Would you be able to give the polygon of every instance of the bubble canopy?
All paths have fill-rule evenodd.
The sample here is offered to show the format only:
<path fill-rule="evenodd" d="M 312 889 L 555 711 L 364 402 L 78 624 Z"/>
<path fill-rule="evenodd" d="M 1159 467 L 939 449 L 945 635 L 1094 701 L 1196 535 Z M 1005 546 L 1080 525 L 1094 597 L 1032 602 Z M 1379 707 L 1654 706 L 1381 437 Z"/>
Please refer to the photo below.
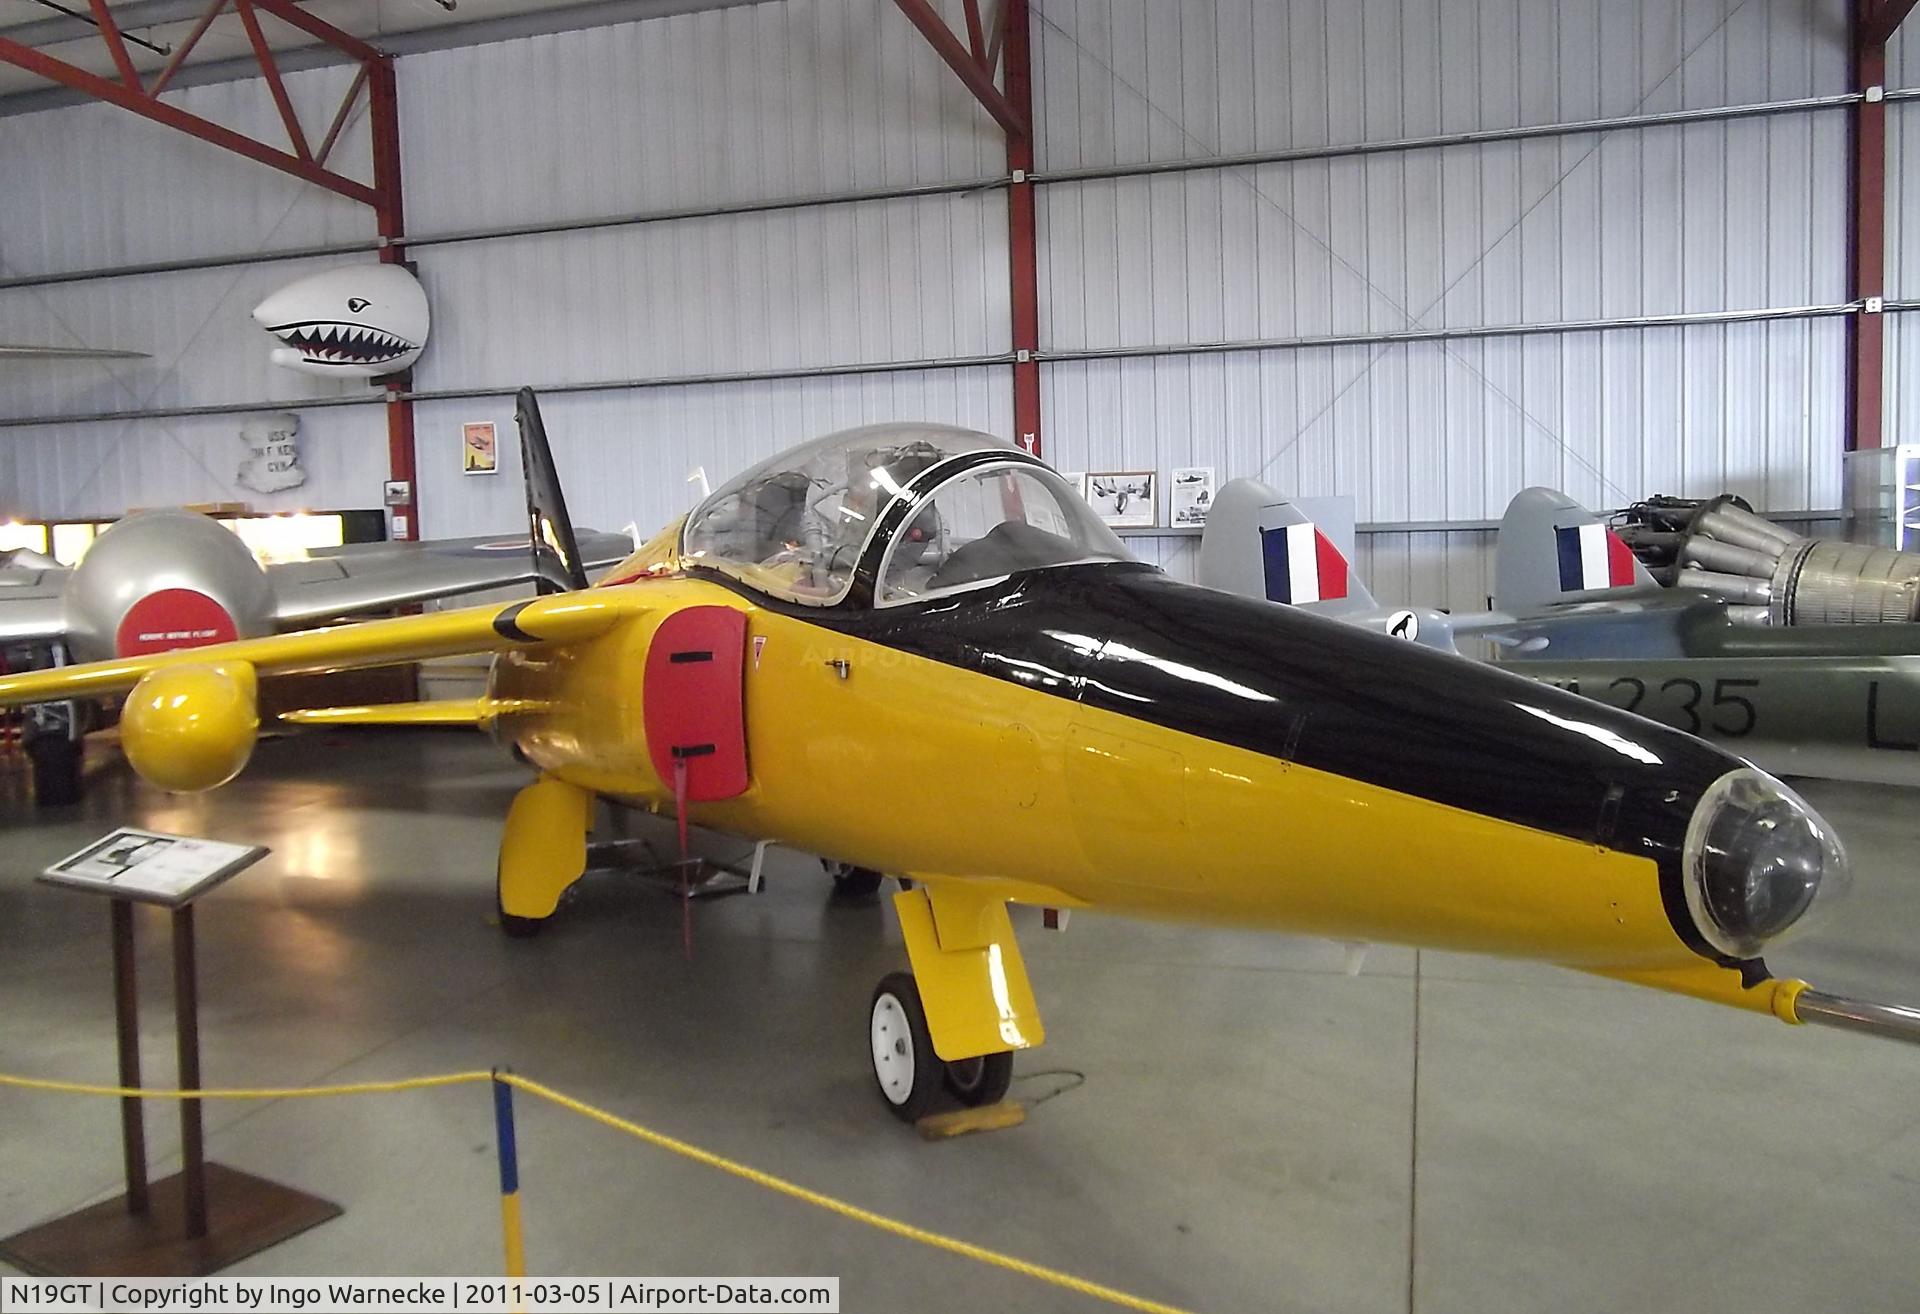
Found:
<path fill-rule="evenodd" d="M 981 585 L 1024 570 L 1087 562 L 1133 560 L 1121 542 L 1065 480 L 1038 460 L 987 434 L 949 426 L 894 423 L 842 431 L 782 453 L 738 475 L 710 495 L 688 518 L 681 542 L 682 555 L 782 599 L 824 607 L 846 601 L 890 607 Z"/>

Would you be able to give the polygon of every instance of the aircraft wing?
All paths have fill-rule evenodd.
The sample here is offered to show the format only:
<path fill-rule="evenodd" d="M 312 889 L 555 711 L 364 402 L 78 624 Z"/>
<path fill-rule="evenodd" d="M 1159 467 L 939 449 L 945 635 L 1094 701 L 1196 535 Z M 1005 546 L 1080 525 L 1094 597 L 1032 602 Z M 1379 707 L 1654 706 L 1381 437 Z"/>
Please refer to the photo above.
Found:
<path fill-rule="evenodd" d="M 313 551 L 307 559 L 268 566 L 276 597 L 275 621 L 285 627 L 363 612 L 525 583 L 537 578 L 528 539 L 494 536 L 436 541 L 365 544 Z M 582 563 L 588 569 L 607 568 L 629 557 L 634 546 L 630 536 L 587 531 L 578 536 Z"/>
<path fill-rule="evenodd" d="M 29 344 L 0 344 L 0 361 L 20 359 L 149 359 L 149 353 L 126 350 L 95 348 L 80 346 L 60 346 Z"/>
<path fill-rule="evenodd" d="M 63 598 L 68 573 L 65 569 L 44 568 L 36 564 L 0 564 L 0 647 L 16 644 L 48 642 L 63 637 L 66 627 Z"/>
<path fill-rule="evenodd" d="M 430 658 L 581 641 L 601 635 L 623 617 L 646 610 L 649 605 L 638 588 L 610 588 L 541 597 L 504 606 L 497 604 L 302 631 L 0 677 L 0 707 L 116 693 L 132 688 L 147 673 L 170 667 L 236 662 L 249 664 L 260 674 L 312 673 L 392 664 Z"/>

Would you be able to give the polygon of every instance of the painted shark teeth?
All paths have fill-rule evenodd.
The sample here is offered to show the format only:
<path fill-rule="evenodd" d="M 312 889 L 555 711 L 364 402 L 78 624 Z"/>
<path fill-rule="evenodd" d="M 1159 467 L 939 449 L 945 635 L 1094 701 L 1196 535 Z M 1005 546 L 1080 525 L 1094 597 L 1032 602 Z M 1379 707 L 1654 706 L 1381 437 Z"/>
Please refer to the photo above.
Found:
<path fill-rule="evenodd" d="M 396 335 L 369 326 L 326 321 L 305 321 L 268 327 L 270 332 L 287 345 L 300 351 L 305 362 L 322 365 L 362 365 L 377 364 L 396 359 L 416 349 L 414 344 Z"/>

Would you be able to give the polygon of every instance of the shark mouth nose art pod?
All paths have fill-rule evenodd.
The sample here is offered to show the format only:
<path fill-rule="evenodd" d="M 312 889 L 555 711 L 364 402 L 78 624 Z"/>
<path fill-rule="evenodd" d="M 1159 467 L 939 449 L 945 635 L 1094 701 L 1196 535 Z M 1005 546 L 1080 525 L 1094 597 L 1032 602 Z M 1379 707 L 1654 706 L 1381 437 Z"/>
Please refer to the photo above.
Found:
<path fill-rule="evenodd" d="M 1823 820 L 1776 781 L 1693 736 L 1513 674 L 1285 606 L 1182 583 L 1135 559 L 1067 482 L 1038 459 L 986 434 L 932 424 L 881 424 L 825 437 L 743 471 L 593 587 L 575 567 L 550 572 L 552 593 L 532 599 L 0 678 L 0 705 L 128 689 L 173 662 L 276 671 L 377 665 L 460 651 L 496 653 L 487 696 L 457 710 L 538 772 L 508 811 L 495 889 L 505 930 L 536 932 L 583 870 L 593 805 L 603 798 L 901 878 L 894 901 L 911 970 L 887 975 L 860 1016 L 884 1106 L 914 1119 L 945 1091 L 969 1104 L 1004 1095 L 1015 1052 L 1043 1043 L 1045 1033 L 1007 907 L 1016 903 L 1528 958 L 1633 981 L 1797 1022 L 1821 1020 L 1920 1039 L 1920 1011 L 1837 1000 L 1771 976 L 1759 954 L 1846 882 L 1845 856 Z M 522 393 L 519 411 L 534 537 L 566 564 L 579 560 L 532 393 Z M 156 754 L 229 761 L 186 742 L 234 720 L 181 718 L 179 744 L 156 738 Z M 335 710 L 330 721 L 454 720 L 442 706 Z"/>
<path fill-rule="evenodd" d="M 418 360 L 426 344 L 431 319 L 424 291 L 409 270 L 398 264 L 373 264 L 326 270 L 290 283 L 264 299 L 252 312 L 254 320 L 283 344 L 270 354 L 274 363 L 304 373 L 367 378 L 400 373 Z"/>

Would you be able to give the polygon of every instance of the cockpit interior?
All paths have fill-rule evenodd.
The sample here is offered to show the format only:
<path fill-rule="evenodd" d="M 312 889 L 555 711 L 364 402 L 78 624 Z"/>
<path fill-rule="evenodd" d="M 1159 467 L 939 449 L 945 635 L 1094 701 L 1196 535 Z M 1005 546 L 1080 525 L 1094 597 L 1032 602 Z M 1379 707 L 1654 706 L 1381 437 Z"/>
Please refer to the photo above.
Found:
<path fill-rule="evenodd" d="M 682 555 L 786 600 L 827 607 L 849 599 L 863 566 L 872 579 L 871 604 L 887 607 L 934 597 L 1028 570 L 1084 562 L 1134 560 L 1123 544 L 1062 477 L 1012 445 L 987 434 L 943 426 L 894 424 L 848 430 L 779 454 L 721 486 L 689 516 L 682 539 Z"/>

